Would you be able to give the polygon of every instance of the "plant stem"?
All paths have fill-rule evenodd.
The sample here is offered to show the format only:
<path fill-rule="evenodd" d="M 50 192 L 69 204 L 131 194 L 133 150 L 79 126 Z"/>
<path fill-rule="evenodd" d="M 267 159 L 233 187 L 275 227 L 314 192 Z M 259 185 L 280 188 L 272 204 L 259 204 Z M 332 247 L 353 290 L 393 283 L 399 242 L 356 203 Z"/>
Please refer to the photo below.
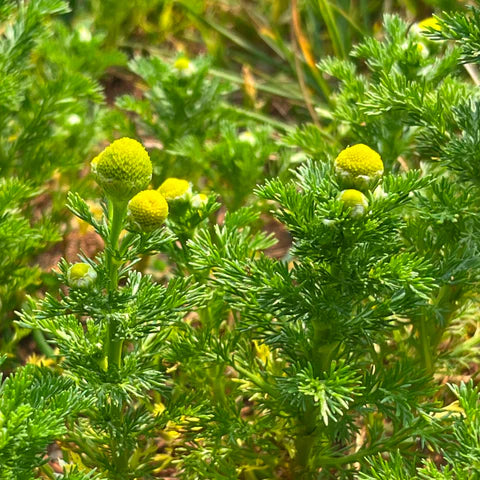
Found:
<path fill-rule="evenodd" d="M 422 351 L 422 355 L 424 363 L 424 367 L 429 374 L 433 374 L 433 361 L 432 357 L 430 337 L 428 333 L 425 316 L 422 315 L 420 322 L 419 332 Z"/>
<path fill-rule="evenodd" d="M 119 238 L 123 225 L 127 210 L 127 202 L 111 202 L 109 208 L 110 224 L 109 247 L 106 252 L 107 268 L 110 282 L 109 289 L 110 294 L 116 291 L 118 286 L 118 264 L 113 254 L 118 251 L 118 244 Z"/>
<path fill-rule="evenodd" d="M 118 280 L 119 264 L 115 257 L 115 255 L 118 250 L 119 237 L 123 226 L 127 210 L 127 202 L 118 202 L 110 201 L 109 206 L 110 234 L 108 240 L 109 245 L 106 251 L 106 264 L 109 283 L 108 293 L 110 297 L 118 290 Z M 121 366 L 121 357 L 123 344 L 123 340 L 117 340 L 116 336 L 118 328 L 118 320 L 112 316 L 108 319 L 106 349 L 108 362 L 107 363 L 108 368 L 114 365 L 118 368 Z"/>
<path fill-rule="evenodd" d="M 434 307 L 439 310 L 443 319 L 441 323 L 434 321 L 433 316 L 428 324 L 428 317 L 422 315 L 418 328 L 420 339 L 420 353 L 424 363 L 425 368 L 429 374 L 434 374 L 434 367 L 435 353 L 445 331 L 448 327 L 455 312 L 458 308 L 456 302 L 462 295 L 463 291 L 455 286 L 446 284 L 441 287 L 434 302 Z"/>
<path fill-rule="evenodd" d="M 109 214 L 110 230 L 106 252 L 106 261 L 107 275 L 109 280 L 108 287 L 108 295 L 111 300 L 118 290 L 119 270 L 121 263 L 119 259 L 119 238 L 124 224 L 128 202 L 116 202 L 109 199 Z M 105 345 L 107 370 L 115 367 L 117 370 L 121 368 L 122 356 L 123 340 L 116 338 L 120 325 L 116 316 L 112 314 L 108 318 L 106 343 Z M 115 467 L 112 473 L 112 479 L 119 480 L 125 478 L 125 474 L 128 470 L 128 455 L 115 436 L 112 436 L 111 442 L 112 458 Z M 112 415 L 119 420 L 120 425 L 123 421 L 122 400 L 116 401 L 112 399 Z"/>
<path fill-rule="evenodd" d="M 315 431 L 317 427 L 318 410 L 315 405 L 312 398 L 306 408 L 305 412 L 299 419 L 299 423 L 297 435 L 295 440 L 296 452 L 294 472 L 295 478 L 308 480 L 312 478 L 312 472 L 309 464 L 312 450 L 315 440 L 317 436 Z M 316 376 L 320 376 L 330 369 L 333 354 L 338 348 L 338 342 L 332 342 L 330 338 L 330 328 L 318 320 L 312 320 L 313 337 L 312 340 L 312 363 L 313 371 Z"/>
<path fill-rule="evenodd" d="M 41 331 L 36 329 L 37 330 L 33 330 L 33 336 L 37 345 L 37 346 L 44 356 L 48 358 L 53 358 L 55 355 L 54 351 L 50 346 L 46 340 L 42 332 Z"/>
<path fill-rule="evenodd" d="M 305 480 L 312 478 L 309 463 L 310 458 L 315 438 L 314 432 L 315 433 L 317 413 L 312 399 L 307 406 L 306 410 L 300 419 L 300 426 L 295 441 L 295 446 L 296 448 L 294 478 Z"/>

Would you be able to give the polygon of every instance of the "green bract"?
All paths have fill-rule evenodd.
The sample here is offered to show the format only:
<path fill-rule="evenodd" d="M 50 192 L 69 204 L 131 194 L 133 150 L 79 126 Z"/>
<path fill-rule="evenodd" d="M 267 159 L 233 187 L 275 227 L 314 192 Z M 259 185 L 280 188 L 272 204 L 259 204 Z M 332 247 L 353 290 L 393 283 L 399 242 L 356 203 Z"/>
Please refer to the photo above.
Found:
<path fill-rule="evenodd" d="M 96 157 L 92 160 L 91 164 L 92 170 L 96 177 L 98 183 L 103 189 L 108 196 L 115 200 L 124 201 L 131 199 L 137 193 L 146 188 L 151 180 L 152 174 L 152 165 L 148 154 L 145 148 L 137 141 L 126 137 L 116 140 L 107 147 Z"/>

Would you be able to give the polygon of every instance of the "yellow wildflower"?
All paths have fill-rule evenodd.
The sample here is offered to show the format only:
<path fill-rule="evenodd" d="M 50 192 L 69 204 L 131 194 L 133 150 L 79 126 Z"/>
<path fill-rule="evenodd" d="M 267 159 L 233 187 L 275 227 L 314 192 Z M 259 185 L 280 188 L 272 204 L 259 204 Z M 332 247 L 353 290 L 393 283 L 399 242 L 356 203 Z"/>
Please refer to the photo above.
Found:
<path fill-rule="evenodd" d="M 339 196 L 339 200 L 343 202 L 345 206 L 352 209 L 352 216 L 364 215 L 365 211 L 368 206 L 368 200 L 365 195 L 361 192 L 357 190 L 353 189 L 348 189 L 341 192 Z"/>
<path fill-rule="evenodd" d="M 178 72 L 181 77 L 187 77 L 194 73 L 196 69 L 194 64 L 187 58 L 185 56 L 181 56 L 175 61 L 173 66 Z"/>
<path fill-rule="evenodd" d="M 187 180 L 170 177 L 165 180 L 160 186 L 158 190 L 164 197 L 167 201 L 186 200 L 191 196 L 191 184 Z"/>
<path fill-rule="evenodd" d="M 91 164 L 92 170 L 96 177 L 98 183 L 104 190 L 106 194 L 115 200 L 123 201 L 128 200 L 136 194 L 147 187 L 152 177 L 152 165 L 148 154 L 142 144 L 135 140 L 126 137 L 116 140 L 107 147 L 96 157 L 92 160 Z"/>
<path fill-rule="evenodd" d="M 168 215 L 168 205 L 164 197 L 156 190 L 145 190 L 140 192 L 131 199 L 128 205 L 128 215 L 131 225 L 135 230 L 142 231 L 151 231 L 160 227 Z"/>
<path fill-rule="evenodd" d="M 435 30 L 441 30 L 440 24 L 437 18 L 433 17 L 428 17 L 418 23 L 418 29 L 421 31 L 426 31 L 428 27 L 429 28 L 433 28 Z"/>
<path fill-rule="evenodd" d="M 257 142 L 256 138 L 253 134 L 253 133 L 247 130 L 240 133 L 238 138 L 241 142 L 250 144 L 250 145 L 254 146 Z"/>
<path fill-rule="evenodd" d="M 337 174 L 343 182 L 349 186 L 367 186 L 374 179 L 383 174 L 384 168 L 382 160 L 379 154 L 366 145 L 362 144 L 358 144 L 347 148 L 340 152 L 335 161 L 335 169 Z"/>
<path fill-rule="evenodd" d="M 179 57 L 174 63 L 174 68 L 178 69 L 179 70 L 187 70 L 190 66 L 190 62 L 188 58 L 184 57 Z"/>
<path fill-rule="evenodd" d="M 74 288 L 85 288 L 89 287 L 94 284 L 97 277 L 97 274 L 95 270 L 90 264 L 81 262 L 80 263 L 76 263 L 70 266 L 67 273 L 67 281 L 70 286 Z"/>
<path fill-rule="evenodd" d="M 204 194 L 200 193 L 201 194 L 197 194 L 192 197 L 191 202 L 192 207 L 196 209 L 200 209 L 204 207 L 208 202 L 208 196 Z"/>

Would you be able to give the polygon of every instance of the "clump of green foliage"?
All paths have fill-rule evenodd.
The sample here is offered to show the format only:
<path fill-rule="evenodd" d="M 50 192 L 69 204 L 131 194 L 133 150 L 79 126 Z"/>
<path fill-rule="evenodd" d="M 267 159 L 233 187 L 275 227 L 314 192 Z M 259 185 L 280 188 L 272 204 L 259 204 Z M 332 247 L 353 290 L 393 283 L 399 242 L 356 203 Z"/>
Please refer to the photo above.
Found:
<path fill-rule="evenodd" d="M 67 12 L 68 8 L 66 2 L 55 0 L 43 0 L 36 2 L 18 2 L 9 0 L 2 3 L 0 13 L 0 70 L 1 74 L 0 103 L 0 123 L 2 134 L 0 140 L 0 172 L 3 178 L 0 188 L 0 237 L 3 251 L 9 253 L 2 257 L 0 268 L 2 300 L 0 326 L 2 350 L 10 353 L 23 334 L 12 327 L 13 310 L 21 304 L 25 290 L 38 285 L 40 270 L 32 265 L 35 258 L 51 244 L 60 240 L 58 225 L 66 196 L 54 188 L 63 176 L 74 182 L 97 130 L 93 112 L 102 99 L 98 83 L 88 74 L 75 69 L 64 68 L 46 53 L 49 58 L 41 59 L 41 50 L 51 52 L 58 46 L 49 45 L 54 16 Z"/>

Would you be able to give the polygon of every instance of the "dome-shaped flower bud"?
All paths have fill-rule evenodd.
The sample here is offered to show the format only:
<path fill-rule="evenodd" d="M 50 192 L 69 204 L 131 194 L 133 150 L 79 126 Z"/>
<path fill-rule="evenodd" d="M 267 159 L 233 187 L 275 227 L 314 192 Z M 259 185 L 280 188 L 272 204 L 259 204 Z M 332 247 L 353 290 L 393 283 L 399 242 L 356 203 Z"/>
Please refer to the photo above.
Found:
<path fill-rule="evenodd" d="M 174 63 L 174 68 L 178 69 L 179 70 L 185 70 L 189 68 L 190 66 L 190 61 L 185 57 L 179 57 Z"/>
<path fill-rule="evenodd" d="M 92 160 L 91 164 L 92 170 L 96 177 L 98 183 L 104 190 L 107 195 L 115 200 L 123 201 L 128 200 L 140 191 L 147 187 L 152 177 L 152 165 L 148 154 L 144 147 L 138 141 L 128 138 L 122 138 L 115 141 L 108 146 L 96 157 Z"/>
<path fill-rule="evenodd" d="M 179 72 L 180 76 L 184 77 L 188 77 L 189 76 L 195 72 L 195 67 L 193 63 L 187 58 L 183 56 L 177 58 L 173 65 L 175 69 Z"/>
<path fill-rule="evenodd" d="M 94 284 L 97 277 L 97 274 L 95 270 L 90 264 L 81 262 L 80 263 L 76 263 L 70 266 L 67 272 L 67 281 L 70 287 L 75 288 L 88 288 Z"/>
<path fill-rule="evenodd" d="M 246 130 L 239 134 L 238 138 L 241 142 L 250 144 L 250 145 L 254 146 L 257 142 L 256 138 L 251 131 Z"/>
<path fill-rule="evenodd" d="M 363 144 L 358 144 L 342 150 L 335 161 L 335 169 L 338 176 L 345 186 L 350 186 L 360 188 L 367 188 L 371 183 L 375 179 L 382 175 L 384 170 L 384 166 L 380 155 L 369 147 Z"/>
<path fill-rule="evenodd" d="M 368 200 L 366 196 L 361 192 L 357 190 L 353 189 L 348 189 L 341 192 L 339 196 L 339 200 L 343 202 L 345 206 L 351 208 L 351 216 L 359 216 L 364 214 L 368 206 Z"/>
<path fill-rule="evenodd" d="M 135 195 L 130 201 L 128 205 L 128 218 L 131 226 L 135 231 L 146 232 L 154 230 L 160 227 L 168 216 L 168 205 L 164 197 L 156 190 L 144 190 Z"/>
<path fill-rule="evenodd" d="M 191 196 L 192 190 L 192 186 L 187 180 L 175 178 L 172 177 L 167 179 L 162 183 L 158 189 L 158 193 L 159 191 L 169 203 L 171 201 L 175 201 L 188 200 Z"/>
<path fill-rule="evenodd" d="M 191 202 L 192 207 L 196 209 L 200 209 L 204 207 L 208 202 L 208 196 L 204 194 L 200 193 L 201 194 L 197 194 L 192 197 Z"/>

